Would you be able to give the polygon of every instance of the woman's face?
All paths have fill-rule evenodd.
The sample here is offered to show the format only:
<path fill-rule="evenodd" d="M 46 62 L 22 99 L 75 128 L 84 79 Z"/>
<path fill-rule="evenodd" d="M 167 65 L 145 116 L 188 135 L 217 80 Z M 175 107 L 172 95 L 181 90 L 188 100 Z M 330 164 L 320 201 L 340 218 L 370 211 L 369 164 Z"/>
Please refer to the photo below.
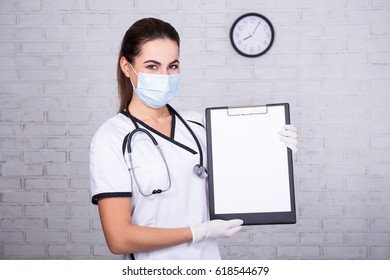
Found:
<path fill-rule="evenodd" d="M 180 73 L 179 48 L 176 42 L 169 39 L 156 39 L 148 42 L 144 44 L 140 53 L 134 60 L 132 65 L 135 71 L 138 75 L 138 72 L 150 74 L 164 74 L 162 75 L 178 74 Z M 136 87 L 138 81 L 137 76 L 134 71 L 130 71 L 129 75 Z"/>

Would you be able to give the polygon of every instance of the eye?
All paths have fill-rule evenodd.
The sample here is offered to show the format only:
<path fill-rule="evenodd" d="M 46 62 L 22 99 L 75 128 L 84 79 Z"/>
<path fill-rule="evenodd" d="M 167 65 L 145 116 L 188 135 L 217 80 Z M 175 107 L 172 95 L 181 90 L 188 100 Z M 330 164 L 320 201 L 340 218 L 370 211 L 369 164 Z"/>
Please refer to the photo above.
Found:
<path fill-rule="evenodd" d="M 179 64 L 171 64 L 170 66 L 169 64 L 169 69 L 174 70 L 175 70 L 179 69 Z"/>
<path fill-rule="evenodd" d="M 147 65 L 146 68 L 150 70 L 156 70 L 158 68 L 157 65 L 151 64 L 149 65 Z"/>

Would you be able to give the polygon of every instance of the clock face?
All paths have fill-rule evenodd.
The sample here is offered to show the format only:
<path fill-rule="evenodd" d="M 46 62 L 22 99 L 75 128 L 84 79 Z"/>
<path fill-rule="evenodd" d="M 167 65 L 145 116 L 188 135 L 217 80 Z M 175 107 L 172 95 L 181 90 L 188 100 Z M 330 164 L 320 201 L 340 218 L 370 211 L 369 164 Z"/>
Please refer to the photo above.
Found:
<path fill-rule="evenodd" d="M 272 45 L 274 38 L 274 30 L 272 25 L 270 21 L 265 17 L 259 14 L 254 13 L 250 13 L 241 16 L 234 22 L 231 28 L 230 33 L 230 38 L 232 45 L 237 52 L 242 55 L 248 57 L 256 57 L 261 55 L 265 53 L 269 50 Z"/>

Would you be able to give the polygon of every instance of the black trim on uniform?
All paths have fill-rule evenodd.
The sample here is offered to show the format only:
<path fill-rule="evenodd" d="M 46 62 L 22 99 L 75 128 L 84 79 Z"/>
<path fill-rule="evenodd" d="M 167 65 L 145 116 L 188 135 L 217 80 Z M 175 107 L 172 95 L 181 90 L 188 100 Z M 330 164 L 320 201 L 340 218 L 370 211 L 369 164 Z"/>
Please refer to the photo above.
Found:
<path fill-rule="evenodd" d="M 171 129 L 171 133 L 170 137 L 166 136 L 137 118 L 133 116 L 126 110 L 122 111 L 121 113 L 127 117 L 131 119 L 131 120 L 134 124 L 136 128 L 139 128 L 138 123 L 140 124 L 149 130 L 168 141 L 184 149 L 193 154 L 198 154 L 198 152 L 187 146 L 181 143 L 174 140 L 174 133 L 176 129 L 175 127 L 176 125 L 176 118 L 177 112 L 168 104 L 167 103 L 167 107 L 172 116 Z M 126 137 L 123 142 L 123 145 L 128 142 Z M 185 122 L 184 125 L 186 125 Z"/>
<path fill-rule="evenodd" d="M 176 119 L 175 114 L 172 113 L 170 107 L 171 106 L 167 106 L 169 111 L 170 112 L 172 117 L 171 124 L 171 134 L 170 136 L 172 140 L 174 139 L 176 128 Z"/>
<path fill-rule="evenodd" d="M 169 104 L 167 104 L 168 108 L 170 108 L 174 115 L 175 114 L 180 119 L 184 126 L 186 126 L 186 127 L 194 139 L 198 148 L 200 158 L 199 165 L 202 166 L 203 166 L 203 155 L 201 146 L 199 141 L 197 137 L 193 131 L 190 127 L 188 123 L 174 110 Z"/>
<path fill-rule="evenodd" d="M 187 121 L 200 126 L 204 128 L 206 127 L 202 124 L 198 122 L 190 120 L 185 120 Z"/>
<path fill-rule="evenodd" d="M 122 154 L 124 155 L 125 153 L 127 144 L 128 138 L 130 134 L 130 131 L 124 138 L 123 142 L 122 143 Z"/>
<path fill-rule="evenodd" d="M 98 200 L 103 198 L 114 197 L 132 197 L 132 193 L 130 192 L 109 192 L 105 193 L 101 193 L 97 194 L 92 197 L 92 202 L 95 206 L 96 205 L 98 204 Z"/>

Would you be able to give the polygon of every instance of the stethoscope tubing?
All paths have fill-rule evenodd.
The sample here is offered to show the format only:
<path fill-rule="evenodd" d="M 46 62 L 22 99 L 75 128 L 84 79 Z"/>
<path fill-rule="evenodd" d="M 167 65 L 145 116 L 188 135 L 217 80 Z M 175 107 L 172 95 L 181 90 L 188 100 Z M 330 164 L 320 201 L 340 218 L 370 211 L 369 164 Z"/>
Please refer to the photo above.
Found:
<path fill-rule="evenodd" d="M 168 165 L 166 160 L 160 147 L 159 146 L 157 141 L 150 132 L 145 129 L 141 128 L 138 127 L 131 132 L 127 140 L 127 146 L 132 174 L 139 191 L 142 195 L 146 197 L 156 194 L 162 193 L 163 191 L 161 188 L 153 190 L 151 194 L 146 194 L 141 190 L 140 185 L 135 174 L 134 168 L 133 167 L 133 163 L 131 145 L 131 140 L 134 135 L 141 132 L 146 134 L 150 139 L 153 143 L 159 152 L 164 163 L 168 176 L 168 186 L 164 191 L 168 191 L 171 187 L 171 177 Z"/>
<path fill-rule="evenodd" d="M 127 139 L 127 147 L 131 169 L 132 174 L 139 191 L 142 195 L 146 197 L 150 196 L 154 194 L 159 194 L 168 190 L 171 188 L 171 178 L 169 169 L 168 164 L 159 145 L 157 141 L 149 131 L 143 128 L 139 127 L 134 118 L 126 109 L 125 111 L 126 116 L 130 118 L 133 123 L 135 128 L 129 135 Z M 151 194 L 146 194 L 141 191 L 139 183 L 133 167 L 133 164 L 131 142 L 132 139 L 135 134 L 140 132 L 144 133 L 148 136 L 155 146 L 159 152 L 164 162 L 165 167 L 168 175 L 168 187 L 163 190 L 159 188 L 154 190 L 153 190 Z M 197 146 L 199 154 L 199 164 L 196 164 L 193 169 L 194 173 L 201 178 L 207 178 L 207 169 L 203 165 L 203 153 L 201 145 L 198 139 L 195 134 L 191 128 L 183 118 L 171 106 L 167 105 L 172 113 L 177 116 L 191 134 Z"/>
<path fill-rule="evenodd" d="M 199 140 L 191 128 L 188 124 L 178 112 L 170 106 L 167 103 L 167 106 L 169 106 L 169 110 L 176 116 L 177 116 L 191 134 L 197 146 L 199 153 L 199 158 L 200 156 L 199 162 L 199 166 L 203 167 L 205 169 L 203 166 L 203 151 L 200 143 Z M 127 111 L 129 110 L 125 110 L 125 112 L 126 116 L 130 118 L 130 119 L 133 123 L 136 129 L 140 129 L 136 121 L 132 115 Z M 153 138 L 154 140 L 153 142 L 156 146 L 157 141 Z M 147 134 L 151 136 L 150 132 L 146 130 L 143 131 L 147 131 Z M 130 151 L 129 148 L 128 151 Z"/>

